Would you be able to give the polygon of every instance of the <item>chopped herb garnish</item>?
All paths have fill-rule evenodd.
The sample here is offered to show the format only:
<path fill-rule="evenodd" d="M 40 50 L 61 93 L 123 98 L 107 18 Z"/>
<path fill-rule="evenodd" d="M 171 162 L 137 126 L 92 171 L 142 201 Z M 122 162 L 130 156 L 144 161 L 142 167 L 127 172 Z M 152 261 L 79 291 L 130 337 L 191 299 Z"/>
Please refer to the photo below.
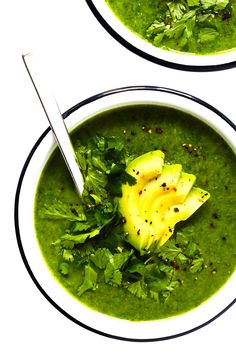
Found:
<path fill-rule="evenodd" d="M 83 196 L 79 204 L 65 203 L 59 200 L 53 200 L 52 204 L 43 206 L 40 216 L 49 219 L 66 221 L 67 225 L 64 233 L 53 245 L 58 253 L 58 269 L 62 276 L 68 277 L 73 273 L 73 269 L 80 269 L 82 276 L 78 282 L 77 295 L 81 296 L 88 291 L 96 291 L 101 282 L 114 287 L 122 287 L 135 296 L 144 299 L 149 297 L 155 301 L 165 302 L 178 287 L 182 283 L 177 272 L 187 268 L 191 274 L 202 270 L 204 261 L 197 245 L 188 238 L 184 238 L 183 234 L 177 233 L 176 240 L 169 240 L 157 251 L 150 251 L 141 255 L 126 241 L 126 235 L 123 229 L 126 219 L 119 214 L 117 197 L 121 194 L 121 184 L 135 185 L 136 179 L 125 171 L 127 164 L 133 157 L 128 154 L 122 142 L 111 138 L 97 137 L 90 140 L 86 146 L 82 145 L 77 146 L 79 161 L 85 180 Z M 138 228 L 137 233 L 138 237 L 142 237 L 142 231 Z M 152 220 L 145 219 L 145 223 L 153 224 Z M 139 170 L 133 170 L 134 174 L 138 175 Z M 166 183 L 162 183 L 162 187 L 166 187 Z"/>
<path fill-rule="evenodd" d="M 159 17 L 146 29 L 146 37 L 156 46 L 166 46 L 163 44 L 165 39 L 174 39 L 178 41 L 178 45 L 183 49 L 188 47 L 189 42 L 191 42 L 193 36 L 197 36 L 197 41 L 202 44 L 214 41 L 219 34 L 218 29 L 218 20 L 223 21 L 231 17 L 232 6 L 231 5 L 231 0 L 170 0 L 171 1 L 157 3 Z"/>

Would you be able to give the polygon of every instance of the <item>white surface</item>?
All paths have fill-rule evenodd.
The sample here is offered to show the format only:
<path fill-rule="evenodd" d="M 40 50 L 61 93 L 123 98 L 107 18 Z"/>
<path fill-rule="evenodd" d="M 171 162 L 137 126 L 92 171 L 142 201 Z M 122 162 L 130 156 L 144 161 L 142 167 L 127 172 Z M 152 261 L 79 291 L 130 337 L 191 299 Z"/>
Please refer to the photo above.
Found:
<path fill-rule="evenodd" d="M 74 352 L 99 353 L 142 352 L 151 351 L 170 353 L 204 353 L 209 352 L 220 353 L 224 351 L 235 353 L 234 341 L 236 320 L 236 305 L 218 319 L 206 327 L 189 335 L 168 341 L 152 343 L 132 343 L 113 340 L 92 333 L 76 325 L 62 315 L 48 303 L 35 286 L 29 276 L 21 259 L 16 242 L 13 219 L 14 198 L 16 186 L 22 166 L 31 148 L 43 130 L 48 126 L 22 62 L 21 55 L 32 50 L 41 54 L 50 73 L 52 86 L 61 110 L 65 110 L 82 99 L 101 91 L 116 87 L 137 84 L 159 85 L 185 91 L 201 98 L 213 105 L 236 122 L 235 95 L 236 69 L 212 73 L 189 73 L 166 68 L 150 63 L 131 53 L 114 40 L 100 25 L 91 13 L 84 0 L 50 1 L 9 0 L 2 6 L 0 26 L 1 36 L 0 78 L 1 110 L 1 128 L 0 133 L 1 155 L 1 247 L 0 267 L 1 271 L 0 320 L 1 330 L 0 353 L 70 353 Z"/>

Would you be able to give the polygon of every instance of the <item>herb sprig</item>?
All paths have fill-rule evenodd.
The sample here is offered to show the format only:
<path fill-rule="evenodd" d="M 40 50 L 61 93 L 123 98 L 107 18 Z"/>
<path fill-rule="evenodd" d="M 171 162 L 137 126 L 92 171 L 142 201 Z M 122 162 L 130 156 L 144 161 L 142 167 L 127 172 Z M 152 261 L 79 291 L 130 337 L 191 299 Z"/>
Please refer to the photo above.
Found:
<path fill-rule="evenodd" d="M 171 0 L 173 1 L 158 2 L 159 14 L 154 22 L 146 29 L 146 37 L 156 46 L 160 47 L 165 46 L 164 42 L 173 39 L 177 41 L 179 46 L 183 49 L 188 46 L 193 35 L 197 36 L 197 40 L 199 44 L 203 44 L 211 42 L 219 36 L 217 20 L 223 21 L 228 20 L 232 14 L 232 7 L 231 0 Z"/>

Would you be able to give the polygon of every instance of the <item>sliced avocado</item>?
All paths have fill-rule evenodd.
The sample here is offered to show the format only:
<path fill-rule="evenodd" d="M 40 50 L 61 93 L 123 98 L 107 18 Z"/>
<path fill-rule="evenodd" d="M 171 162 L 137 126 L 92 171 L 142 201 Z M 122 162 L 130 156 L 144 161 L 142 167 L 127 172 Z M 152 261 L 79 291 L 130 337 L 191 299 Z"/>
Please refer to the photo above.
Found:
<path fill-rule="evenodd" d="M 167 211 L 171 208 L 171 206 L 175 204 L 184 202 L 192 187 L 196 179 L 195 175 L 182 172 L 178 181 L 177 185 L 169 190 L 166 190 L 163 194 L 156 198 L 153 202 L 149 207 L 150 208 L 148 213 L 146 213 L 148 216 L 148 220 L 153 221 L 152 223 L 155 231 L 155 234 L 157 238 L 158 244 L 163 234 L 163 230 L 165 230 L 165 220 Z"/>
<path fill-rule="evenodd" d="M 143 181 L 147 182 L 146 181 L 156 177 L 157 176 L 162 172 L 163 162 L 164 164 L 164 158 L 165 156 L 163 152 L 159 150 L 155 150 L 157 151 L 152 151 L 144 154 L 138 157 L 132 161 L 131 162 L 127 167 L 126 171 L 133 176 L 139 181 L 145 180 Z"/>
<path fill-rule="evenodd" d="M 172 165 L 164 165 L 162 172 L 159 176 L 152 180 L 147 184 L 145 186 L 141 192 L 140 199 L 140 203 L 141 213 L 144 218 L 149 218 L 149 213 L 154 201 L 161 195 L 165 195 L 169 191 L 174 188 L 176 188 L 181 174 L 182 166 L 179 164 L 174 164 Z"/>
<path fill-rule="evenodd" d="M 180 164 L 164 165 L 164 153 L 158 150 L 147 153 L 133 160 L 127 167 L 126 171 L 136 178 L 136 184 L 131 186 L 127 184 L 122 185 L 122 196 L 119 201 L 119 210 L 126 220 L 124 227 L 127 237 L 127 241 L 142 253 L 151 251 L 155 251 L 166 242 L 173 233 L 175 224 L 181 220 L 185 220 L 193 213 L 210 197 L 209 193 L 198 188 L 192 188 L 196 179 L 195 175 L 182 172 L 182 167 Z"/>
<path fill-rule="evenodd" d="M 126 171 L 136 178 L 136 184 L 132 186 L 125 184 L 122 187 L 122 197 L 119 202 L 119 209 L 121 213 L 125 218 L 126 222 L 124 225 L 125 232 L 127 233 L 127 241 L 140 251 L 144 248 L 149 238 L 152 237 L 154 231 L 152 227 L 148 226 L 144 219 L 141 217 L 139 209 L 139 200 L 141 196 L 141 192 L 146 184 L 151 180 L 157 178 L 161 174 L 164 162 L 164 153 L 159 150 L 153 151 L 140 156 L 132 161 L 127 167 Z"/>
<path fill-rule="evenodd" d="M 183 221 L 187 219 L 199 208 L 210 198 L 210 194 L 204 190 L 199 188 L 193 187 L 187 196 L 187 197 L 183 203 L 176 204 L 171 206 L 169 210 L 165 213 L 166 226 L 162 236 L 159 242 L 159 247 L 161 246 L 170 238 L 174 231 L 174 225 L 180 221 Z"/>

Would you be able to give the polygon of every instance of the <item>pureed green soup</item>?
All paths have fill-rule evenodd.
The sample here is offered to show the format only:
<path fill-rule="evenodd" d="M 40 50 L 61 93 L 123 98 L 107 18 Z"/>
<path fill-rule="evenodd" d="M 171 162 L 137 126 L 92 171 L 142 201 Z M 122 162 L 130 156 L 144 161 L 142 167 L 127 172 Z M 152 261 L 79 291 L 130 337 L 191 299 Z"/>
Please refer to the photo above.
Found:
<path fill-rule="evenodd" d="M 177 0 L 164 1 L 160 0 L 144 0 L 140 1 L 126 0 L 105 0 L 110 7 L 123 24 L 139 36 L 156 46 L 165 49 L 170 50 L 204 55 L 216 53 L 236 48 L 236 0 L 185 0 L 181 1 Z"/>
<path fill-rule="evenodd" d="M 222 287 L 235 270 L 236 260 L 235 206 L 236 198 L 236 161 L 234 152 L 215 131 L 197 119 L 184 112 L 171 108 L 144 104 L 118 108 L 99 114 L 85 123 L 72 133 L 75 150 L 79 153 L 79 161 L 86 178 L 84 197 L 86 207 L 82 206 L 61 155 L 57 148 L 45 166 L 39 182 L 35 200 L 35 224 L 38 241 L 46 263 L 57 280 L 70 294 L 86 305 L 100 312 L 113 316 L 135 321 L 159 319 L 183 313 L 198 306 Z M 127 242 L 124 227 L 125 221 L 117 210 L 116 196 L 119 196 L 121 183 L 133 183 L 124 172 L 125 165 L 135 157 L 156 149 L 164 151 L 166 164 L 181 163 L 184 171 L 195 174 L 197 178 L 195 185 L 208 191 L 211 195 L 210 199 L 186 221 L 177 224 L 174 235 L 161 247 L 158 253 L 141 255 Z"/>

